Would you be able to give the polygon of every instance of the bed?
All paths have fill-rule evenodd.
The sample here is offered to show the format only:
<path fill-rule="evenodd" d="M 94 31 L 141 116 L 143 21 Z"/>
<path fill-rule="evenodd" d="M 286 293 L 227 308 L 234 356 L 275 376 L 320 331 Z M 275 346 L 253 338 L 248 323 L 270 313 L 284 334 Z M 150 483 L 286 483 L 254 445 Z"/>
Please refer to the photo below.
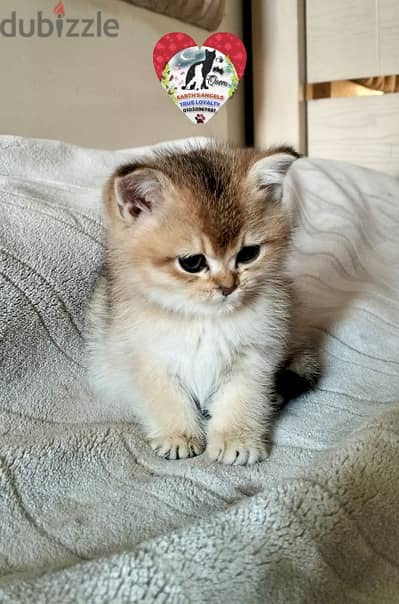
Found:
<path fill-rule="evenodd" d="M 0 141 L 0 601 L 5 603 L 168 602 L 256 602 L 291 603 L 397 602 L 399 590 L 399 394 L 399 269 L 397 236 L 399 220 L 399 182 L 392 177 L 341 162 L 303 158 L 294 163 L 285 181 L 284 194 L 295 228 L 290 266 L 301 297 L 309 304 L 308 327 L 320 336 L 325 372 L 316 390 L 290 402 L 276 418 L 271 458 L 252 467 L 227 467 L 210 463 L 206 456 L 173 462 L 160 459 L 151 450 L 133 420 L 131 410 L 97 403 L 85 381 L 84 331 L 85 311 L 102 260 L 104 232 L 99 203 L 102 184 L 117 164 L 152 152 L 151 148 L 111 151 L 87 150 L 60 142 L 3 136 Z"/>

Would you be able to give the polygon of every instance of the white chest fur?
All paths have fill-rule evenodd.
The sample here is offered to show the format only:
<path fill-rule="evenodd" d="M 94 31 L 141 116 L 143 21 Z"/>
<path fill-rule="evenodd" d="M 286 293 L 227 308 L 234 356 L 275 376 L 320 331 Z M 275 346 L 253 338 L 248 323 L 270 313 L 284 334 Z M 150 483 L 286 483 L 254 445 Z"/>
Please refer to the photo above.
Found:
<path fill-rule="evenodd" d="M 158 317 L 156 321 L 148 323 L 137 322 L 131 328 L 127 344 L 131 351 L 130 360 L 134 372 L 135 357 L 151 359 L 151 363 L 172 376 L 176 376 L 184 389 L 197 399 L 201 406 L 205 406 L 209 400 L 222 384 L 239 355 L 249 347 L 264 348 L 267 344 L 267 321 L 262 321 L 263 313 L 259 314 L 259 310 L 252 309 L 228 316 L 196 319 L 182 318 Z"/>
<path fill-rule="evenodd" d="M 212 394 L 219 386 L 234 360 L 237 349 L 238 342 L 233 331 L 224 324 L 218 325 L 207 320 L 191 322 L 181 326 L 173 333 L 164 334 L 163 342 L 153 352 L 161 364 L 167 368 L 168 373 L 177 375 L 183 387 L 187 389 L 199 402 L 203 407 Z"/>

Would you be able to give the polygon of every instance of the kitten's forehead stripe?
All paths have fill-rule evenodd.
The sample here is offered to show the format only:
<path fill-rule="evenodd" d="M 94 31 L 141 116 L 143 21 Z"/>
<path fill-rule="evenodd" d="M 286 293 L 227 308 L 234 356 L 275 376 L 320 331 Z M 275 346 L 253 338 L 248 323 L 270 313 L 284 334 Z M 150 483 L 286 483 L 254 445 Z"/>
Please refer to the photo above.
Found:
<path fill-rule="evenodd" d="M 177 153 L 161 158 L 162 169 L 176 185 L 177 187 L 191 191 L 195 205 L 193 212 L 197 215 L 201 222 L 202 229 L 209 239 L 215 252 L 223 250 L 240 235 L 244 221 L 243 210 L 240 203 L 240 188 L 242 179 L 248 167 L 248 162 L 243 162 L 243 154 L 214 148 L 193 150 L 185 153 Z"/>

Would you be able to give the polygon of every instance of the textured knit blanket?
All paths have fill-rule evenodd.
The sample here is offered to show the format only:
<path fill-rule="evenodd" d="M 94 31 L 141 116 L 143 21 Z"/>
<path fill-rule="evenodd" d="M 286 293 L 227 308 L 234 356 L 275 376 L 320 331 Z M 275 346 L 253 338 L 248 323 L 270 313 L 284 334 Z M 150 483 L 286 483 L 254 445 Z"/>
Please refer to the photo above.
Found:
<path fill-rule="evenodd" d="M 102 258 L 104 233 L 100 208 L 100 187 L 117 164 L 152 150 L 94 151 L 60 143 L 4 136 L 0 142 L 0 602 L 32 604 L 130 602 L 183 603 L 385 603 L 399 600 L 399 180 L 340 162 L 301 159 L 294 164 L 286 179 L 285 196 L 296 223 L 291 269 L 310 308 L 309 326 L 320 338 L 325 369 L 317 390 L 289 403 L 277 417 L 273 436 L 274 446 L 269 460 L 251 467 L 229 467 L 210 463 L 205 454 L 190 460 L 164 461 L 151 452 L 129 409 L 98 404 L 86 385 L 83 333 L 86 307 Z"/>

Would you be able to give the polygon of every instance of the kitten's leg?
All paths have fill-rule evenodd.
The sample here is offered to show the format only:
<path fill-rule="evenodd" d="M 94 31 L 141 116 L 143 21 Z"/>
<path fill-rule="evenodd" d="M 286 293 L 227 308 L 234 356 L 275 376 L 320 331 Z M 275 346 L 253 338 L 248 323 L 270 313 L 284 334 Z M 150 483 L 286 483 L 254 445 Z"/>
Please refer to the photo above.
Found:
<path fill-rule="evenodd" d="M 268 371 L 267 360 L 257 352 L 251 351 L 240 358 L 234 367 L 228 381 L 219 390 L 210 409 L 211 417 L 208 427 L 208 436 L 207 453 L 212 460 L 228 464 L 250 464 L 266 459 L 268 452 L 266 436 L 268 425 L 272 411 L 273 378 L 275 366 Z"/>
<path fill-rule="evenodd" d="M 150 370 L 147 365 L 145 372 L 139 372 L 135 379 L 135 386 L 138 390 L 139 397 L 141 402 L 136 409 L 137 413 L 147 435 L 151 446 L 159 456 L 169 459 L 180 459 L 194 456 L 202 453 L 205 447 L 205 439 L 200 417 L 195 404 L 181 388 L 175 376 L 168 375 L 157 368 Z"/>

